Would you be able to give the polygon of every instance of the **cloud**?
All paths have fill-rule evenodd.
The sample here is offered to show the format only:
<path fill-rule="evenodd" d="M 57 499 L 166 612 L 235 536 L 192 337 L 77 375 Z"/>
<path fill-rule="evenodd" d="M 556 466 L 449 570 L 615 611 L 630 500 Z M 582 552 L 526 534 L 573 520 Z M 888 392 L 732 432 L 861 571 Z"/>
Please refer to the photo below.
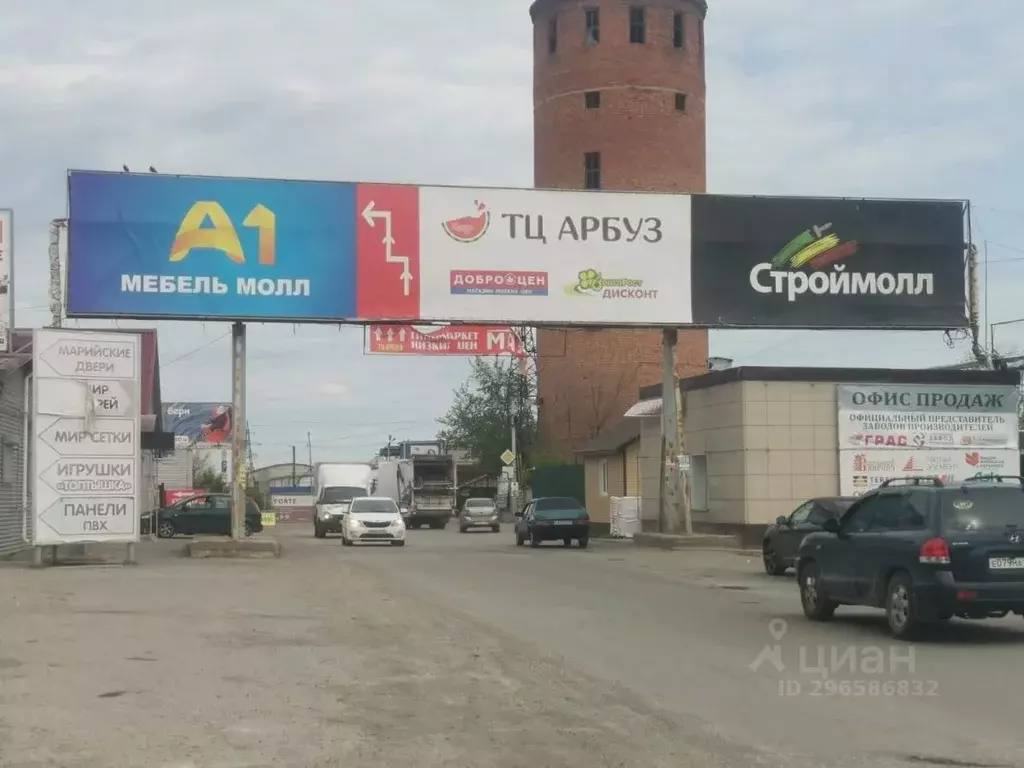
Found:
<path fill-rule="evenodd" d="M 8 4 L 0 30 L 0 204 L 15 207 L 17 219 L 16 298 L 20 325 L 47 323 L 47 222 L 65 213 L 65 175 L 67 168 L 157 168 L 162 172 L 529 187 L 532 182 L 532 37 L 526 1 L 430 0 L 401 4 L 266 0 L 183 0 L 167 7 L 131 0 L 54 0 Z M 708 19 L 709 186 L 715 192 L 972 197 L 978 233 L 995 243 L 1024 245 L 1024 205 L 1018 188 L 1022 171 L 1021 106 L 1013 97 L 1023 79 L 1024 8 L 1018 0 L 985 0 L 967 12 L 953 0 L 916 0 L 834 3 L 811 0 L 730 0 L 713 4 Z M 290 460 L 291 447 L 312 443 L 314 458 L 364 457 L 388 438 L 429 438 L 467 369 L 466 360 L 364 356 L 360 329 L 254 325 L 249 328 L 249 416 L 260 461 Z M 936 364 L 958 358 L 935 334 L 722 333 L 713 334 L 713 353 L 757 363 Z M 231 395 L 229 325 L 160 323 L 164 397 L 170 399 L 223 400 Z M 1013 318 L 1024 262 L 993 264 L 992 320 Z"/>

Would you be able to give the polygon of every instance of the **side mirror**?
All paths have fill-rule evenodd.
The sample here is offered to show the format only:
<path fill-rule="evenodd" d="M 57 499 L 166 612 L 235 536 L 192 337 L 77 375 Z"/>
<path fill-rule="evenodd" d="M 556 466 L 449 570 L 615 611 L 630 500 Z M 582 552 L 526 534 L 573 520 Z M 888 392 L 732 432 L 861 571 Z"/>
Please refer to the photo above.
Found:
<path fill-rule="evenodd" d="M 834 518 L 830 518 L 823 522 L 823 530 L 830 533 L 838 534 L 840 531 L 840 526 L 839 521 Z"/>
<path fill-rule="evenodd" d="M 779 527 L 784 527 L 788 525 L 788 517 L 784 516 L 780 516 L 776 518 L 776 525 L 781 526 Z"/>

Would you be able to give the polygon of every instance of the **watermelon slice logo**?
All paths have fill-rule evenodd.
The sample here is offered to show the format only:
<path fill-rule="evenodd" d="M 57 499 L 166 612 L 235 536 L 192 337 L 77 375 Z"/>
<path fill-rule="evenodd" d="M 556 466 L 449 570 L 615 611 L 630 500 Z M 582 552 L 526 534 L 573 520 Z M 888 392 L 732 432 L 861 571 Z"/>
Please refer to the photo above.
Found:
<path fill-rule="evenodd" d="M 490 213 L 485 204 L 479 201 L 475 201 L 477 214 L 449 220 L 443 223 L 442 227 L 447 235 L 457 242 L 466 243 L 475 242 L 484 236 L 488 229 L 490 221 Z"/>

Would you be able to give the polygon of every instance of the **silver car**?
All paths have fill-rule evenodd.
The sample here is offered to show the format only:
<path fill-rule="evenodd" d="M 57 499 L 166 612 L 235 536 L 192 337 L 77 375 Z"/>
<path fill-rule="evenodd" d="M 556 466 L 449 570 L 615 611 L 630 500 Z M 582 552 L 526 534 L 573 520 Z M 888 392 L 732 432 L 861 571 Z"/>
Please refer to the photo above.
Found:
<path fill-rule="evenodd" d="M 494 532 L 499 532 L 500 528 L 498 511 L 493 500 L 482 498 L 470 498 L 464 504 L 459 519 L 459 529 L 461 533 L 465 533 L 474 528 L 488 527 Z"/>

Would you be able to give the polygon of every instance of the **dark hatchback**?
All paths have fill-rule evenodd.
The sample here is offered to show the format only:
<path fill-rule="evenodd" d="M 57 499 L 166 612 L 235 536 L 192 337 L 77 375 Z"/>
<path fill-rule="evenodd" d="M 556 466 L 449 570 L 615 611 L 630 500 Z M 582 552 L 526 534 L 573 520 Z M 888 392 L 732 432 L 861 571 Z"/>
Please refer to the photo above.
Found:
<path fill-rule="evenodd" d="M 905 478 L 891 480 L 861 497 L 840 519 L 825 522 L 825 532 L 807 535 L 799 549 L 797 572 L 804 614 L 813 621 L 829 620 L 838 605 L 862 605 L 885 609 L 891 634 L 907 640 L 929 625 L 956 616 L 969 619 L 999 618 L 1011 613 L 1024 615 L 1024 479 L 1008 476 L 977 477 L 947 485 L 939 478 Z"/>
<path fill-rule="evenodd" d="M 811 533 L 823 530 L 824 521 L 839 518 L 856 501 L 858 497 L 822 497 L 809 500 L 798 507 L 789 515 L 778 517 L 775 523 L 767 529 L 764 535 L 762 549 L 764 568 L 769 575 L 778 576 L 782 575 L 790 568 L 794 567 L 799 546 L 805 536 Z"/>
<path fill-rule="evenodd" d="M 142 530 L 146 533 L 152 531 L 152 521 L 155 514 L 157 535 L 161 538 L 169 538 L 179 535 L 231 535 L 231 496 L 227 494 L 200 494 L 177 502 L 167 507 L 156 510 L 144 516 Z M 262 515 L 254 500 L 246 499 L 245 534 L 248 536 L 263 531 Z"/>
<path fill-rule="evenodd" d="M 570 547 L 575 539 L 581 548 L 585 548 L 589 545 L 590 531 L 590 520 L 585 507 L 576 499 L 568 497 L 546 497 L 533 500 L 516 514 L 515 533 L 517 546 L 523 546 L 528 540 L 533 548 L 546 541 L 561 541 L 565 547 Z"/>

